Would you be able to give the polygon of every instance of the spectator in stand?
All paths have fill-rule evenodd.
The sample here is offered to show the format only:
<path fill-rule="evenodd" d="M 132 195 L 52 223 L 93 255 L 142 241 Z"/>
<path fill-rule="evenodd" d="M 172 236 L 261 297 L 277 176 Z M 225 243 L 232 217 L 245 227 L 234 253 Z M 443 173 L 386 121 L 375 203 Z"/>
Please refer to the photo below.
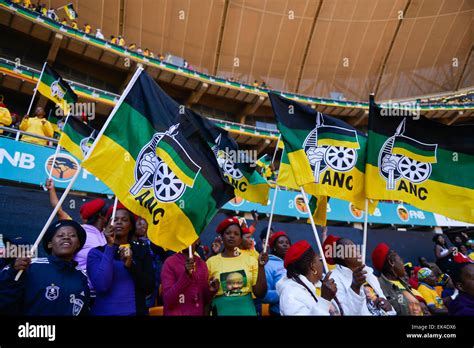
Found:
<path fill-rule="evenodd" d="M 287 273 L 276 285 L 277 291 L 280 298 L 279 306 L 281 315 L 330 315 L 331 301 L 336 297 L 337 287 L 333 279 L 330 279 L 331 272 L 327 273 L 323 280 L 323 266 L 319 256 L 306 241 L 302 240 L 292 245 L 288 250 L 285 256 L 284 263 Z M 321 291 L 321 296 L 317 296 L 315 284 L 322 280 Z"/>
<path fill-rule="evenodd" d="M 240 246 L 240 249 L 243 254 L 249 254 L 247 255 L 254 257 L 258 262 L 259 254 L 255 249 L 254 246 L 254 242 L 252 238 L 252 234 L 249 229 L 249 228 L 245 227 L 241 227 L 242 231 L 242 242 Z"/>
<path fill-rule="evenodd" d="M 196 248 L 198 241 L 192 244 L 193 257 L 189 257 L 189 249 L 187 248 L 167 258 L 163 266 L 161 277 L 163 293 L 164 311 L 164 315 L 182 315 L 199 316 L 208 315 L 211 301 L 216 292 L 216 288 L 211 292 L 208 281 L 209 273 L 205 261 L 195 255 Z"/>
<path fill-rule="evenodd" d="M 458 251 L 453 253 L 453 261 L 456 263 L 473 262 L 473 260 L 469 257 L 468 256 L 468 250 L 466 246 L 467 245 L 461 244 L 460 243 Z"/>
<path fill-rule="evenodd" d="M 443 300 L 437 292 L 435 288 L 437 284 L 437 279 L 432 271 L 428 268 L 421 268 L 418 272 L 418 277 L 419 285 L 417 290 L 421 293 L 427 304 L 431 314 L 436 315 L 442 315 L 448 313 L 443 301 Z"/>
<path fill-rule="evenodd" d="M 442 235 L 439 234 L 434 236 L 432 240 L 435 244 L 435 249 L 434 251 L 436 259 L 436 263 L 439 267 L 443 273 L 450 273 L 450 268 L 453 263 L 453 253 L 457 249 L 453 247 L 448 247 L 447 243 L 445 239 Z"/>
<path fill-rule="evenodd" d="M 374 268 L 380 272 L 379 282 L 382 290 L 388 300 L 399 316 L 400 315 L 421 316 L 430 312 L 425 308 L 419 299 L 422 295 L 401 279 L 406 276 L 403 260 L 395 251 L 390 249 L 388 245 L 380 242 L 372 252 L 372 259 Z"/>
<path fill-rule="evenodd" d="M 117 42 L 118 46 L 123 47 L 125 47 L 125 41 L 123 37 L 122 36 L 118 36 L 118 40 Z"/>
<path fill-rule="evenodd" d="M 144 56 L 149 57 L 150 55 L 150 50 L 147 48 L 145 48 L 144 53 L 143 52 Z"/>
<path fill-rule="evenodd" d="M 266 83 L 264 82 L 266 81 L 262 81 L 261 87 L 263 88 L 267 88 L 268 87 Z"/>
<path fill-rule="evenodd" d="M 51 9 L 47 10 L 47 17 L 53 20 L 58 21 L 59 18 L 58 17 L 54 9 L 53 8 L 49 8 Z"/>
<path fill-rule="evenodd" d="M 217 293 L 212 302 L 212 311 L 213 315 L 245 315 L 256 316 L 256 311 L 255 306 L 252 300 L 252 293 L 257 298 L 261 298 L 265 296 L 267 287 L 264 267 L 268 259 L 267 254 L 261 254 L 258 261 L 254 258 L 248 255 L 240 253 L 238 248 L 241 243 L 242 233 L 238 218 L 227 218 L 220 223 L 216 230 L 222 237 L 224 249 L 221 253 L 208 259 L 207 264 L 209 271 L 211 292 L 212 291 Z"/>
<path fill-rule="evenodd" d="M 137 47 L 135 43 L 133 43 L 128 46 L 128 50 L 133 51 L 135 51 Z"/>
<path fill-rule="evenodd" d="M 252 85 L 253 87 L 258 88 L 259 86 L 258 82 L 259 81 L 255 80 Z"/>
<path fill-rule="evenodd" d="M 43 315 L 62 316 L 71 316 L 86 315 L 89 310 L 89 290 L 86 276 L 76 268 L 77 263 L 73 261 L 74 256 L 84 245 L 86 238 L 86 234 L 84 230 L 78 223 L 71 220 L 61 220 L 50 225 L 42 241 L 43 246 L 48 256 L 44 258 L 35 258 L 21 257 L 17 258 L 12 266 L 8 266 L 0 272 L 0 312 L 7 308 L 19 308 L 22 315 L 35 316 Z M 14 280 L 19 270 L 24 271 L 19 280 Z"/>
<path fill-rule="evenodd" d="M 91 309 L 91 315 L 147 315 L 146 297 L 153 293 L 155 283 L 152 257 L 148 248 L 137 242 L 132 240 L 135 229 L 134 215 L 121 204 L 118 203 L 113 227 L 110 222 L 105 231 L 107 245 L 90 250 L 87 260 L 87 269 L 90 280 L 97 294 L 96 299 Z M 107 217 L 112 216 L 112 205 L 107 212 Z"/>
<path fill-rule="evenodd" d="M 474 264 L 470 263 L 460 263 L 453 266 L 452 276 L 454 284 L 459 291 L 459 295 L 449 303 L 448 310 L 450 315 L 465 316 L 474 316 Z"/>
<path fill-rule="evenodd" d="M 95 37 L 99 39 L 105 40 L 103 39 L 105 39 L 103 34 L 102 33 L 100 28 L 97 28 L 96 31 Z"/>
<path fill-rule="evenodd" d="M 262 302 L 270 304 L 269 312 L 270 316 L 280 316 L 279 299 L 278 293 L 276 289 L 276 285 L 280 279 L 286 276 L 286 270 L 284 266 L 284 258 L 292 243 L 284 231 L 279 231 L 274 233 L 269 240 L 268 246 L 271 251 L 268 262 L 265 266 L 265 270 L 267 282 L 267 292 Z"/>
<path fill-rule="evenodd" d="M 189 64 L 188 63 L 185 59 L 183 63 L 183 68 L 187 69 Z"/>
<path fill-rule="evenodd" d="M 418 259 L 420 267 L 418 268 L 426 267 L 431 269 L 438 278 L 443 273 L 439 267 L 434 263 L 429 263 L 425 257 L 419 257 L 419 259 Z"/>
<path fill-rule="evenodd" d="M 31 118 L 27 115 L 25 115 L 20 125 L 20 130 L 24 131 L 45 137 L 49 137 L 52 138 L 54 134 L 54 131 L 50 122 L 45 119 L 45 112 L 43 107 L 37 107 L 35 111 L 35 116 Z M 27 135 L 23 135 L 21 139 L 23 141 L 32 143 L 40 145 L 47 145 L 48 141 L 31 136 Z"/>
<path fill-rule="evenodd" d="M 118 44 L 118 38 L 113 35 L 111 35 L 110 38 L 110 43 L 116 45 Z"/>
<path fill-rule="evenodd" d="M 265 242 L 267 231 L 268 227 L 265 228 L 260 231 L 259 239 L 261 239 L 257 242 L 256 249 L 258 252 L 262 252 Z M 269 237 L 270 239 L 273 233 L 274 233 L 274 229 L 271 227 L 270 226 L 270 232 Z"/>
<path fill-rule="evenodd" d="M 74 29 L 79 30 L 79 28 L 77 23 L 74 19 L 71 24 L 71 27 Z"/>
<path fill-rule="evenodd" d="M 9 127 L 13 122 L 13 120 L 9 110 L 5 107 L 7 106 L 0 106 L 0 126 L 7 127 Z M 2 135 L 4 133 L 2 129 L 0 129 L 0 135 Z M 6 105 L 4 104 L 3 103 L 3 96 L 2 98 L 2 105 Z"/>
<path fill-rule="evenodd" d="M 84 33 L 89 34 L 91 33 L 91 30 L 92 28 L 87 22 L 84 26 L 84 30 L 83 28 Z"/>
<path fill-rule="evenodd" d="M 373 269 L 363 264 L 361 260 L 361 256 L 356 245 L 352 240 L 331 235 L 325 239 L 323 246 L 323 250 L 328 264 L 336 265 L 333 271 L 331 277 L 337 285 L 337 299 L 343 311 L 344 315 L 372 315 L 376 316 L 387 315 L 396 315 L 396 311 L 392 308 L 383 291 L 377 278 L 373 273 Z"/>
<path fill-rule="evenodd" d="M 143 51 L 139 46 L 136 51 L 138 54 L 143 54 Z"/>
<path fill-rule="evenodd" d="M 64 18 L 61 20 L 61 24 L 64 26 L 67 26 L 68 24 L 66 18 Z"/>

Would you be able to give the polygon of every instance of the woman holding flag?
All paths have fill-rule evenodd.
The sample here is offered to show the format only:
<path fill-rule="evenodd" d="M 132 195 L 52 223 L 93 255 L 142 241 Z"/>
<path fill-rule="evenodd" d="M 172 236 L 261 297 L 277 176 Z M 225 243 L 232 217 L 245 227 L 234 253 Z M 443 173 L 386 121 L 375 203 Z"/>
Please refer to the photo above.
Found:
<path fill-rule="evenodd" d="M 242 230 L 238 219 L 234 217 L 226 219 L 219 224 L 216 231 L 221 234 L 224 246 L 223 251 L 219 254 L 208 259 L 207 264 L 209 272 L 210 282 L 210 291 L 216 293 L 211 305 L 213 315 L 237 315 L 256 316 L 256 311 L 252 295 L 253 293 L 257 299 L 264 297 L 267 291 L 267 285 L 264 267 L 268 260 L 268 255 L 265 253 L 260 254 L 258 262 L 254 257 L 240 252 L 239 247 L 242 241 Z"/>
<path fill-rule="evenodd" d="M 108 244 L 93 249 L 89 252 L 87 262 L 87 271 L 91 282 L 98 295 L 91 309 L 91 315 L 147 315 L 146 296 L 152 293 L 154 288 L 154 273 L 151 255 L 148 246 L 132 239 L 135 229 L 135 216 L 120 203 L 117 206 L 115 218 L 112 225 L 110 220 L 105 232 Z M 111 217 L 113 207 L 110 207 L 106 217 Z"/>

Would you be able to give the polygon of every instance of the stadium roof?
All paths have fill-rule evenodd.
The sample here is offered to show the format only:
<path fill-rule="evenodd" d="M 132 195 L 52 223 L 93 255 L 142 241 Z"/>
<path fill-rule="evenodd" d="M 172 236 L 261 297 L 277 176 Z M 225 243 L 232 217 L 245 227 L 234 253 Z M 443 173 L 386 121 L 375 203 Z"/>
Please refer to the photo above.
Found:
<path fill-rule="evenodd" d="M 264 81 L 274 89 L 322 97 L 331 97 L 339 93 L 350 100 L 367 100 L 370 92 L 375 91 L 378 99 L 401 99 L 454 91 L 474 85 L 473 26 L 474 2 L 466 0 L 205 0 L 74 0 L 73 4 L 79 15 L 79 24 L 89 23 L 94 28 L 100 27 L 106 36 L 123 34 L 128 44 L 133 42 L 156 53 L 168 53 L 185 58 L 196 70 L 219 76 L 233 77 L 245 82 Z M 71 0 L 50 0 L 51 6 L 57 8 Z"/>

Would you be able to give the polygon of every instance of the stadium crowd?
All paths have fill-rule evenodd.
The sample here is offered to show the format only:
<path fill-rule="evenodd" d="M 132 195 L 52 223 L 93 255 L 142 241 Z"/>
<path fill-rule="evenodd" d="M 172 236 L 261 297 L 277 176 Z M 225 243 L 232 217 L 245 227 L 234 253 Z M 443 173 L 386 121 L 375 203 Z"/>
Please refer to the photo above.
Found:
<path fill-rule="evenodd" d="M 176 253 L 164 250 L 150 242 L 147 236 L 147 222 L 132 213 L 119 203 L 113 220 L 113 206 L 102 199 L 96 199 L 82 205 L 80 209 L 82 225 L 73 220 L 61 207 L 58 211 L 58 220 L 49 227 L 42 241 L 47 258 L 30 258 L 2 259 L 0 278 L 0 313 L 7 315 L 17 314 L 30 315 L 182 315 L 187 316 L 264 315 L 365 315 L 369 316 L 414 315 L 474 315 L 474 245 L 464 233 L 453 240 L 455 246 L 449 247 L 444 237 L 438 234 L 433 238 L 436 263 L 431 263 L 421 256 L 417 267 L 413 262 L 405 263 L 394 248 L 382 243 L 376 246 L 371 253 L 373 268 L 362 264 L 360 254 L 341 250 L 358 250 L 350 239 L 323 233 L 323 255 L 315 251 L 307 241 L 292 242 L 284 231 L 270 231 L 267 253 L 263 251 L 267 229 L 263 228 L 258 242 L 253 241 L 259 216 L 254 212 L 253 225 L 247 226 L 244 220 L 234 216 L 226 217 L 216 228 L 217 236 L 210 247 L 201 244 L 199 238 L 192 246 L 192 254 L 186 249 Z M 52 206 L 56 206 L 58 200 L 52 179 L 47 182 Z M 322 260 L 324 256 L 329 266 L 329 272 L 324 271 Z M 20 270 L 24 271 L 18 281 L 13 280 Z"/>

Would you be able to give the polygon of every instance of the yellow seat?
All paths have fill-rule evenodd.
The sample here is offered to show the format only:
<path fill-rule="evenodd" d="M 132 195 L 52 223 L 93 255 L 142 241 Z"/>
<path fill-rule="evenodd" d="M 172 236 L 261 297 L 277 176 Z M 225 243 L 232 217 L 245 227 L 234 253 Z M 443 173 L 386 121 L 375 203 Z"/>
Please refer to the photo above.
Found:
<path fill-rule="evenodd" d="M 154 306 L 156 307 L 151 307 L 149 310 L 149 315 L 152 316 L 163 316 L 163 312 L 164 308 L 163 306 Z"/>

